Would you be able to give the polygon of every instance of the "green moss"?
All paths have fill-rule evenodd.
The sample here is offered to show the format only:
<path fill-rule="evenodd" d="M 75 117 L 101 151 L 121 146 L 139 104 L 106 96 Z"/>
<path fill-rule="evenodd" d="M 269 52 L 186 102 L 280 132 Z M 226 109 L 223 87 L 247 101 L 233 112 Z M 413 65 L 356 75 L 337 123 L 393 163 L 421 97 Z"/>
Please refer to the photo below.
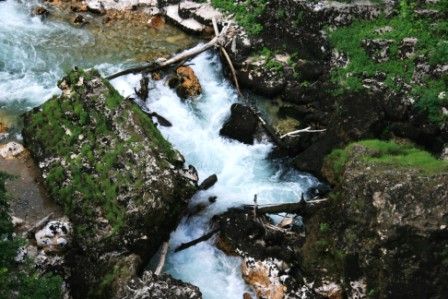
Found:
<path fill-rule="evenodd" d="M 429 19 L 417 18 L 414 14 L 414 9 L 417 4 L 413 1 L 400 0 L 400 14 L 391 18 L 381 17 L 375 20 L 356 20 L 349 26 L 338 28 L 333 31 L 329 31 L 329 36 L 332 46 L 342 52 L 346 53 L 349 59 L 348 65 L 343 68 L 336 68 L 332 70 L 332 81 L 336 84 L 335 95 L 363 89 L 362 80 L 365 76 L 370 77 L 381 71 L 386 74 L 385 85 L 391 89 L 397 91 L 402 87 L 394 81 L 399 78 L 408 83 L 412 83 L 411 81 L 415 66 L 415 59 L 399 59 L 399 46 L 404 38 L 413 37 L 418 39 L 416 47 L 416 56 L 422 55 L 426 56 L 432 65 L 448 63 L 448 20 L 444 19 L 434 21 Z M 443 117 L 441 107 L 447 103 L 439 100 L 437 96 L 447 85 L 447 78 L 441 78 L 430 82 L 426 82 L 421 86 L 413 84 L 412 94 L 416 97 L 417 107 L 427 112 L 430 120 L 436 123 L 445 122 L 447 117 Z M 388 61 L 377 63 L 370 58 L 361 44 L 366 39 L 382 39 L 391 41 Z M 375 31 L 384 26 L 392 26 L 392 31 L 380 34 Z M 444 0 L 439 3 L 439 7 L 446 8 L 448 0 Z"/>
<path fill-rule="evenodd" d="M 370 140 L 363 140 L 365 141 L 356 142 L 349 145 L 343 149 L 337 149 L 327 156 L 326 161 L 331 165 L 332 169 L 337 176 L 341 174 L 346 164 L 350 158 L 350 153 L 354 146 L 361 145 L 365 147 L 369 150 L 363 157 L 363 161 L 369 164 L 384 165 L 397 168 L 410 168 L 415 169 L 427 174 L 437 173 L 444 171 L 448 171 L 448 162 L 436 158 L 427 152 L 416 148 L 408 144 L 399 144 L 392 141 Z"/>
<path fill-rule="evenodd" d="M 240 25 L 245 28 L 248 33 L 252 35 L 256 35 L 260 33 L 263 29 L 263 25 L 259 18 L 263 13 L 267 2 L 267 0 L 246 0 L 242 1 L 224 0 L 212 0 L 211 2 L 214 7 L 221 9 L 229 13 L 234 14 L 235 19 L 238 23 Z"/>
<path fill-rule="evenodd" d="M 174 159 L 175 153 L 169 142 L 165 140 L 152 121 L 137 105 L 130 101 L 124 101 L 120 95 L 106 80 L 102 81 L 105 87 L 106 93 L 105 105 L 109 110 L 122 109 L 126 117 L 120 118 L 124 126 L 129 117 L 134 119 L 137 125 L 143 130 L 143 134 L 134 134 L 132 138 L 124 142 L 116 139 L 113 126 L 101 111 L 89 108 L 90 103 L 84 99 L 85 95 L 84 85 L 77 85 L 82 75 L 85 81 L 99 75 L 93 70 L 86 72 L 82 70 L 73 70 L 65 78 L 72 90 L 69 96 L 53 97 L 42 106 L 40 112 L 32 113 L 26 128 L 37 142 L 42 144 L 41 148 L 46 151 L 46 156 L 58 156 L 67 163 L 69 167 L 64 167 L 54 164 L 48 173 L 46 181 L 49 187 L 51 195 L 63 206 L 65 211 L 69 216 L 74 217 L 80 213 L 93 221 L 97 215 L 93 212 L 96 207 L 100 206 L 104 216 L 112 227 L 112 234 L 119 233 L 125 222 L 125 210 L 117 201 L 118 190 L 121 186 L 132 185 L 133 178 L 126 176 L 120 176 L 119 162 L 126 159 L 126 151 L 131 148 L 135 153 L 143 149 L 138 147 L 143 142 L 165 156 L 170 160 Z M 106 147 L 99 146 L 98 139 L 106 136 L 110 143 Z M 85 229 L 79 228 L 76 233 L 87 233 Z M 121 177 L 121 180 L 112 181 L 110 177 Z M 86 164 L 91 166 L 91 169 L 85 169 Z M 94 101 L 102 101 L 98 97 Z"/>

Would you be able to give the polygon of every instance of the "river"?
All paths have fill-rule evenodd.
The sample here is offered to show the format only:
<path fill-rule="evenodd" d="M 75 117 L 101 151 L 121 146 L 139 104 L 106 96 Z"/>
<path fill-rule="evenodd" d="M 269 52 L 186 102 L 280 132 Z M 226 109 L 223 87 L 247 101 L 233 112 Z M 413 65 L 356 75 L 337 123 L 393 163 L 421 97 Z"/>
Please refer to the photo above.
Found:
<path fill-rule="evenodd" d="M 257 194 L 259 204 L 296 201 L 306 189 L 318 182 L 315 178 L 292 169 L 282 160 L 273 161 L 267 157 L 273 146 L 267 139 L 250 146 L 221 137 L 219 131 L 230 112 L 230 105 L 240 100 L 231 83 L 223 77 L 219 57 L 211 51 L 200 55 L 190 62 L 202 86 L 203 94 L 193 101 L 182 101 L 167 85 L 164 79 L 150 82 L 150 95 L 146 104 L 150 110 L 157 112 L 172 122 L 173 127 L 161 127 L 162 134 L 185 156 L 187 163 L 194 165 L 198 171 L 201 181 L 212 174 L 218 175 L 218 182 L 208 190 L 198 192 L 191 201 L 191 206 L 208 202 L 209 196 L 217 196 L 217 201 L 196 216 L 184 218 L 176 230 L 171 234 L 170 247 L 165 270 L 176 278 L 198 285 L 205 299 L 242 298 L 243 292 L 251 292 L 241 277 L 240 266 L 241 258 L 227 256 L 213 245 L 213 239 L 178 253 L 174 253 L 173 249 L 180 244 L 200 236 L 209 230 L 209 221 L 212 216 L 230 207 L 252 202 L 253 196 Z M 136 60 L 142 51 L 129 51 L 127 57 L 112 50 L 108 54 L 90 49 L 98 46 L 98 31 L 75 28 L 59 20 L 50 20 L 43 22 L 37 18 L 29 18 L 29 7 L 9 0 L 0 4 L 0 97 L 1 109 L 12 114 L 18 114 L 40 104 L 51 95 L 58 92 L 55 84 L 66 69 L 75 65 L 86 67 L 95 66 L 105 73 L 110 73 Z M 159 47 L 152 52 L 172 52 L 195 41 L 170 28 L 169 34 L 165 33 L 164 39 L 159 36 Z M 133 95 L 141 75 L 129 75 L 111 81 L 115 88 L 124 96 Z M 179 35 L 183 37 L 177 45 L 166 41 L 167 36 Z"/>

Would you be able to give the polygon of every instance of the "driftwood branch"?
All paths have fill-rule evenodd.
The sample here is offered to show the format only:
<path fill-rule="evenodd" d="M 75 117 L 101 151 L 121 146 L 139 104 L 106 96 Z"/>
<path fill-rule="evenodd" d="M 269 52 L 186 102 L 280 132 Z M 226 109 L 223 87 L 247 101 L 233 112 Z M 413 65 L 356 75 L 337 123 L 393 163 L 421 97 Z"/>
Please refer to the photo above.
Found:
<path fill-rule="evenodd" d="M 205 44 L 201 44 L 173 56 L 167 60 L 159 59 L 141 66 L 133 67 L 119 72 L 114 74 L 107 77 L 108 80 L 111 80 L 121 76 L 133 73 L 146 72 L 152 72 L 160 70 L 170 66 L 171 65 L 185 60 L 193 57 L 215 46 L 219 46 L 225 44 L 227 37 L 227 33 L 230 25 L 224 27 L 220 34 L 216 36 L 211 40 Z"/>
<path fill-rule="evenodd" d="M 301 133 L 308 133 L 325 132 L 326 130 L 327 129 L 313 130 L 312 131 L 311 127 L 307 127 L 307 128 L 294 131 L 290 132 L 285 134 L 280 137 L 282 139 L 288 136 L 295 136 L 300 134 Z"/>
<path fill-rule="evenodd" d="M 258 214 L 274 214 L 281 213 L 298 214 L 302 216 L 309 216 L 315 213 L 320 207 L 329 200 L 326 198 L 322 199 L 306 201 L 302 200 L 296 203 L 289 203 L 269 205 L 262 206 L 258 206 L 257 209 Z M 252 205 L 245 205 L 243 209 L 251 210 L 255 207 Z"/>
<path fill-rule="evenodd" d="M 29 238 L 34 238 L 34 234 L 45 226 L 50 220 L 53 216 L 53 213 L 48 214 L 48 215 L 37 222 L 36 221 L 35 225 L 26 232 L 26 236 Z"/>
<path fill-rule="evenodd" d="M 200 237 L 189 242 L 185 243 L 183 243 L 175 249 L 175 252 L 178 252 L 184 250 L 197 244 L 201 242 L 205 241 L 209 239 L 221 229 L 219 228 L 216 229 L 211 231 L 212 232 L 207 233 Z"/>
<path fill-rule="evenodd" d="M 233 80 L 236 88 L 239 95 L 242 96 L 237 77 L 235 68 L 234 67 L 231 59 L 228 53 L 224 47 L 223 46 L 219 46 L 221 52 L 224 57 L 225 58 L 228 65 L 232 74 Z M 220 35 L 217 22 L 215 16 L 212 17 L 212 22 L 215 34 L 215 36 L 219 36 Z"/>
<path fill-rule="evenodd" d="M 154 274 L 159 275 L 161 274 L 163 267 L 165 263 L 166 257 L 168 250 L 169 244 L 168 242 L 164 242 L 162 246 L 161 253 L 161 254 L 158 265 L 154 273 Z"/>

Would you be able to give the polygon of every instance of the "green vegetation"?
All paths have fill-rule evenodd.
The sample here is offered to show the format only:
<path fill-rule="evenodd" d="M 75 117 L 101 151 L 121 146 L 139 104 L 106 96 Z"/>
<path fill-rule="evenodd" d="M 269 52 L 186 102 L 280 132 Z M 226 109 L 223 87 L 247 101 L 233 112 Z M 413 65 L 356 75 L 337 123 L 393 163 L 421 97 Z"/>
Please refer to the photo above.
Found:
<path fill-rule="evenodd" d="M 17 264 L 14 259 L 20 246 L 25 242 L 13 236 L 13 228 L 9 212 L 8 197 L 5 188 L 5 181 L 9 176 L 4 173 L 0 172 L 0 298 L 41 299 L 62 298 L 61 290 L 62 280 L 59 276 L 49 274 L 39 275 L 29 262 L 22 265 Z"/>
<path fill-rule="evenodd" d="M 398 144 L 393 141 L 369 140 L 363 140 L 365 141 L 356 142 L 349 145 L 343 149 L 335 149 L 327 156 L 326 161 L 330 163 L 332 170 L 336 176 L 340 176 L 342 173 L 346 164 L 350 158 L 350 153 L 354 146 L 361 145 L 368 149 L 368 154 L 364 156 L 364 161 L 370 164 L 379 164 L 399 168 L 411 168 L 419 170 L 426 174 L 430 174 L 448 170 L 448 162 L 437 159 L 428 152 L 418 149 L 411 145 L 407 144 Z"/>
<path fill-rule="evenodd" d="M 235 19 L 238 23 L 240 25 L 245 28 L 248 33 L 252 35 L 257 35 L 262 31 L 263 27 L 262 23 L 259 19 L 260 16 L 264 11 L 267 1 L 268 0 L 247 0 L 243 1 L 225 0 L 212 0 L 211 2 L 214 7 L 221 9 L 227 12 L 235 15 Z"/>
<path fill-rule="evenodd" d="M 401 0 L 400 13 L 392 18 L 381 17 L 375 20 L 357 20 L 349 26 L 340 28 L 329 32 L 330 41 L 334 47 L 348 55 L 349 63 L 346 67 L 332 70 L 332 81 L 338 85 L 334 93 L 339 94 L 349 91 L 358 91 L 363 88 L 361 80 L 365 77 L 371 77 L 380 72 L 386 73 L 385 85 L 391 89 L 398 90 L 403 86 L 395 82 L 399 78 L 410 84 L 415 66 L 415 57 L 423 54 L 432 65 L 448 63 L 448 20 L 443 18 L 434 22 L 431 18 L 417 17 L 414 13 L 414 9 L 417 5 L 417 1 Z M 448 98 L 439 99 L 439 94 L 447 89 L 448 83 L 448 76 L 437 78 L 428 79 L 421 85 L 413 84 L 412 94 L 417 100 L 417 107 L 426 112 L 431 120 L 436 123 L 447 121 L 447 117 L 442 114 L 441 106 L 448 105 Z M 387 61 L 378 63 L 369 57 L 362 44 L 365 39 L 378 39 L 391 41 Z M 414 57 L 402 59 L 399 56 L 400 46 L 403 38 L 417 38 L 416 51 Z M 448 11 L 448 0 L 441 0 L 435 5 L 442 12 Z M 377 30 L 385 27 L 390 26 L 393 30 L 381 33 Z"/>
<path fill-rule="evenodd" d="M 29 125 L 24 129 L 34 135 L 34 139 L 43 144 L 42 149 L 46 151 L 46 155 L 51 157 L 56 156 L 62 158 L 68 166 L 64 167 L 55 162 L 48 173 L 47 180 L 52 197 L 62 205 L 69 216 L 74 217 L 82 216 L 93 221 L 98 215 L 95 211 L 95 207 L 101 207 L 102 213 L 112 227 L 112 234 L 118 233 L 125 223 L 125 212 L 122 206 L 116 201 L 120 188 L 126 188 L 136 182 L 131 173 L 119 171 L 120 162 L 129 159 L 126 153 L 129 149 L 136 153 L 140 152 L 143 148 L 143 143 L 166 156 L 168 160 L 172 160 L 175 155 L 170 143 L 165 140 L 153 123 L 133 102 L 124 100 L 114 88 L 107 81 L 103 81 L 105 98 L 105 107 L 111 110 L 122 109 L 122 114 L 114 124 L 104 114 L 103 108 L 93 109 L 87 107 L 90 103 L 84 99 L 86 93 L 82 84 L 77 84 L 81 76 L 85 77 L 84 81 L 100 75 L 95 71 L 85 72 L 81 70 L 76 70 L 69 73 L 65 79 L 72 89 L 70 96 L 53 97 L 41 107 L 41 111 L 31 115 Z M 125 142 L 118 140 L 113 127 L 118 125 L 123 126 L 122 130 L 127 130 L 128 120 L 133 120 L 144 132 L 135 134 Z M 81 234 L 88 233 L 89 223 L 76 226 L 76 233 Z M 97 105 L 101 100 L 93 99 L 93 105 Z M 99 142 L 99 138 L 104 138 L 106 143 Z M 142 165 L 135 167 L 146 167 Z M 136 186 L 142 188 L 141 184 Z"/>

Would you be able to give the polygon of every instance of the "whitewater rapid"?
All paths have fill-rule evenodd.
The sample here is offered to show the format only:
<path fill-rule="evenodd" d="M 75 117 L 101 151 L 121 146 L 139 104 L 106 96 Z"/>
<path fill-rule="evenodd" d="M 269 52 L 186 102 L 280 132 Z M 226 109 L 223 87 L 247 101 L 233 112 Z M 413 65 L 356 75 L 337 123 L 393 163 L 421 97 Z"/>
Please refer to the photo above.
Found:
<path fill-rule="evenodd" d="M 243 293 L 251 291 L 241 278 L 239 257 L 229 257 L 213 246 L 213 241 L 204 242 L 182 252 L 174 253 L 172 249 L 182 243 L 198 237 L 209 230 L 209 221 L 212 216 L 234 206 L 251 202 L 255 193 L 260 204 L 296 201 L 307 188 L 317 183 L 317 179 L 291 169 L 279 161 L 271 161 L 266 158 L 273 147 L 268 140 L 247 145 L 219 136 L 219 131 L 230 110 L 230 106 L 239 100 L 234 88 L 222 75 L 221 62 L 212 52 L 202 54 L 190 62 L 202 85 L 203 94 L 193 101 L 182 101 L 167 85 L 165 80 L 150 82 L 148 108 L 161 114 L 172 122 L 172 128 L 161 127 L 162 134 L 185 156 L 187 163 L 194 165 L 198 171 L 201 181 L 212 174 L 218 175 L 218 181 L 211 189 L 198 192 L 191 201 L 190 206 L 208 202 L 209 196 L 217 196 L 217 202 L 196 216 L 183 219 L 177 229 L 171 234 L 170 249 L 165 270 L 177 278 L 197 285 L 206 299 L 241 298 Z M 89 30 L 73 27 L 60 20 L 43 21 L 37 17 L 30 17 L 30 12 L 36 1 L 21 2 L 9 0 L 0 2 L 0 114 L 18 115 L 42 103 L 53 95 L 59 93 L 56 84 L 66 71 L 75 66 L 98 68 L 104 74 L 109 74 L 123 68 L 128 61 L 123 61 L 124 57 L 146 52 L 148 39 L 158 51 L 173 52 L 179 46 L 166 38 L 173 33 L 176 41 L 183 40 L 182 48 L 189 43 L 180 33 L 168 28 L 166 32 L 154 33 L 153 40 L 145 36 L 145 42 L 139 43 L 139 51 L 134 44 L 132 53 L 122 53 L 121 47 L 130 48 L 123 39 L 112 41 L 118 48 L 106 47 Z M 113 84 L 123 96 L 134 96 L 134 88 L 139 85 L 140 75 L 130 75 L 113 80 Z"/>
<path fill-rule="evenodd" d="M 176 253 L 172 250 L 179 245 L 199 237 L 210 230 L 209 221 L 211 217 L 231 207 L 252 203 L 254 194 L 257 194 L 259 204 L 297 201 L 308 188 L 318 183 L 317 179 L 286 167 L 281 161 L 272 161 L 266 158 L 272 149 L 272 144 L 267 140 L 250 145 L 243 144 L 220 136 L 219 131 L 223 123 L 230 113 L 230 106 L 239 100 L 236 92 L 232 85 L 223 77 L 219 58 L 211 52 L 201 54 L 190 62 L 202 86 L 203 94 L 193 101 L 182 101 L 173 90 L 168 87 L 165 80 L 150 82 L 149 98 L 146 104 L 151 111 L 155 111 L 168 119 L 174 125 L 170 127 L 160 127 L 163 135 L 185 156 L 187 163 L 194 165 L 198 171 L 201 181 L 212 174 L 218 175 L 218 181 L 211 189 L 198 192 L 189 205 L 194 206 L 200 203 L 208 203 L 209 196 L 217 196 L 217 201 L 199 215 L 192 217 L 185 217 L 175 231 L 171 234 L 170 249 L 165 270 L 175 277 L 198 286 L 206 299 L 242 298 L 243 292 L 251 292 L 241 278 L 240 266 L 241 258 L 227 256 L 213 245 L 213 240 L 201 243 L 189 249 Z M 111 81 L 113 85 L 125 96 L 133 96 L 141 76 L 131 75 Z"/>

